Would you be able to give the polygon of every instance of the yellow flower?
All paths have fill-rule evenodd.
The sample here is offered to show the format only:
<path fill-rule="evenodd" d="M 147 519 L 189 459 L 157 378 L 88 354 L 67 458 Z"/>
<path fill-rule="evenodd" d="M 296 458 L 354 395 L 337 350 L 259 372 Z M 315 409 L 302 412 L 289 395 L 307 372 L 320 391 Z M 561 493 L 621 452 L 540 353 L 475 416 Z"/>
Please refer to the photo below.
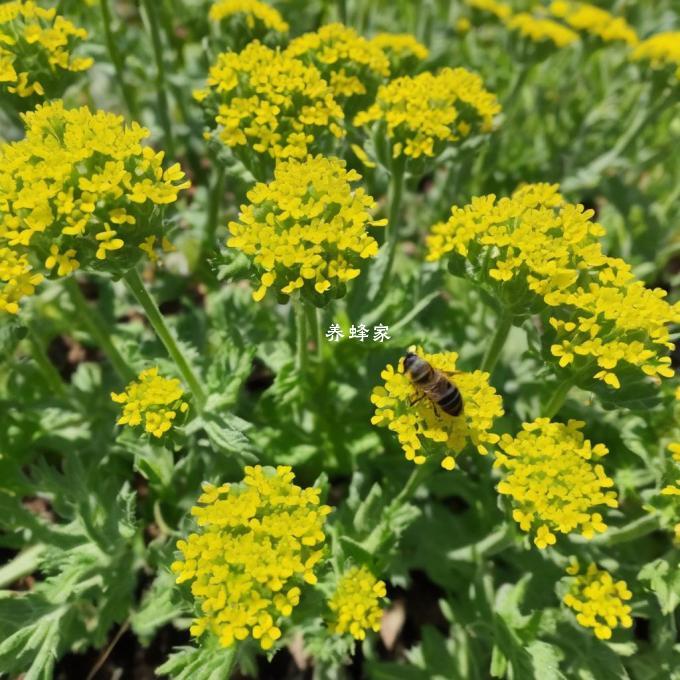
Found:
<path fill-rule="evenodd" d="M 631 599 L 632 595 L 624 580 L 615 581 L 608 571 L 599 569 L 594 563 L 590 564 L 585 573 L 580 573 L 580 565 L 574 559 L 567 571 L 570 576 L 570 589 L 563 599 L 564 604 L 576 612 L 576 620 L 581 626 L 592 629 L 597 639 L 606 640 L 611 639 L 612 629 L 621 626 L 628 629 L 632 626 L 631 607 L 624 603 Z"/>
<path fill-rule="evenodd" d="M 57 276 L 65 276 L 76 270 L 79 266 L 79 262 L 75 258 L 76 252 L 74 249 L 70 249 L 61 254 L 57 245 L 54 244 L 50 246 L 50 255 L 45 262 L 45 267 L 50 270 L 57 266 Z"/>
<path fill-rule="evenodd" d="M 372 38 L 370 42 L 384 52 L 387 56 L 390 62 L 390 68 L 391 76 L 409 70 L 428 58 L 429 53 L 428 49 L 411 34 L 380 33 Z"/>
<path fill-rule="evenodd" d="M 42 275 L 33 271 L 27 257 L 20 254 L 14 249 L 0 245 L 0 312 L 16 315 L 19 311 L 19 302 L 25 297 L 33 295 L 35 288 L 43 279 Z"/>
<path fill-rule="evenodd" d="M 386 127 L 386 134 L 392 145 L 392 157 L 404 155 L 415 158 L 422 156 L 434 156 L 440 153 L 446 143 L 459 141 L 473 132 L 490 132 L 494 118 L 501 110 L 496 96 L 485 90 L 481 77 L 462 68 L 443 68 L 436 74 L 425 72 L 413 77 L 407 76 L 397 78 L 379 88 L 375 103 L 355 117 L 354 124 L 358 127 L 370 125 L 376 122 L 383 122 Z"/>
<path fill-rule="evenodd" d="M 0 90 L 21 98 L 28 98 L 34 96 L 55 96 L 62 93 L 69 81 L 68 75 L 89 69 L 93 62 L 91 58 L 76 57 L 73 53 L 80 41 L 87 38 L 87 31 L 74 25 L 53 9 L 43 9 L 30 0 L 3 3 L 0 7 Z"/>
<path fill-rule="evenodd" d="M 218 0 L 210 8 L 209 15 L 210 21 L 219 22 L 238 15 L 242 16 L 253 37 L 262 36 L 268 31 L 283 33 L 288 32 L 289 27 L 277 10 L 265 3 L 258 0 Z"/>
<path fill-rule="evenodd" d="M 203 492 L 192 512 L 198 529 L 176 545 L 183 557 L 171 565 L 179 583 L 191 581 L 191 591 L 200 606 L 200 613 L 191 628 L 191 635 L 198 637 L 208 630 L 223 647 L 230 647 L 237 641 L 251 637 L 258 640 L 262 649 L 270 649 L 281 636 L 282 619 L 288 617 L 299 602 L 303 583 L 316 584 L 315 567 L 323 557 L 324 525 L 331 508 L 319 502 L 320 489 L 301 488 L 293 483 L 294 475 L 290 467 L 264 468 L 258 466 L 246 468 L 242 484 L 203 485 Z"/>
<path fill-rule="evenodd" d="M 0 145 L 0 247 L 6 246 L 42 261 L 45 253 L 50 252 L 44 266 L 50 270 L 57 266 L 57 276 L 67 275 L 78 267 L 95 268 L 121 273 L 134 266 L 142 253 L 138 248 L 151 235 L 161 235 L 163 230 L 162 207 L 175 201 L 180 190 L 189 186 L 177 164 L 163 171 L 163 153 L 141 145 L 149 132 L 136 123 L 125 127 L 122 117 L 100 111 L 92 114 L 86 107 L 69 110 L 58 100 L 23 115 L 27 134 L 21 141 Z"/>
<path fill-rule="evenodd" d="M 334 23 L 319 27 L 317 31 L 303 34 L 292 41 L 286 51 L 289 56 L 299 58 L 314 65 L 330 85 L 336 98 L 341 101 L 370 92 L 377 83 L 389 76 L 390 66 L 388 58 L 379 46 L 359 35 L 355 30 L 340 23 Z"/>
<path fill-rule="evenodd" d="M 311 150 L 324 148 L 332 139 L 344 136 L 342 110 L 333 97 L 331 89 L 315 67 L 253 41 L 240 53 L 227 52 L 220 54 L 212 67 L 207 82 L 209 88 L 196 94 L 217 126 L 213 133 L 224 145 L 234 149 L 244 162 L 250 166 L 248 153 L 251 149 L 259 155 L 266 155 L 276 159 L 305 158 Z"/>
<path fill-rule="evenodd" d="M 182 400 L 184 392 L 181 386 L 180 381 L 174 378 L 169 379 L 159 376 L 157 366 L 144 370 L 139 374 L 138 379 L 128 384 L 124 392 L 119 394 L 111 392 L 111 399 L 115 402 L 123 405 L 123 413 L 116 423 L 120 425 L 127 425 L 131 427 L 144 426 L 145 431 L 158 438 L 162 437 L 173 425 L 178 413 L 185 413 L 189 408 L 188 403 Z"/>
<path fill-rule="evenodd" d="M 508 4 L 494 0 L 465 0 L 465 4 L 471 8 L 479 11 L 493 14 L 499 20 L 503 21 L 509 18 L 512 14 L 512 9 Z"/>
<path fill-rule="evenodd" d="M 579 37 L 576 32 L 550 19 L 536 17 L 529 13 L 525 12 L 521 12 L 511 17 L 505 22 L 509 29 L 516 31 L 523 37 L 537 43 L 544 43 L 549 42 L 559 49 L 578 41 Z"/>
<path fill-rule="evenodd" d="M 247 194 L 250 204 L 241 206 L 239 221 L 229 223 L 230 236 L 227 247 L 235 248 L 250 256 L 260 275 L 261 286 L 252 295 L 257 302 L 265 296 L 267 289 L 272 288 L 287 296 L 298 290 L 314 299 L 327 292 L 335 296 L 341 295 L 347 282 L 359 275 L 360 260 L 376 256 L 378 243 L 366 230 L 367 225 L 382 226 L 385 222 L 373 220 L 370 213 L 375 207 L 375 201 L 361 188 L 353 190 L 350 184 L 362 178 L 355 170 L 347 170 L 343 160 L 319 156 L 300 162 L 294 160 L 277 162 L 274 180 L 268 184 L 258 183 Z"/>
<path fill-rule="evenodd" d="M 667 485 L 659 492 L 663 495 L 672 496 L 680 496 L 680 486 L 671 485 Z M 676 480 L 676 484 L 680 485 L 680 480 Z"/>
<path fill-rule="evenodd" d="M 591 365 L 593 377 L 616 389 L 620 388 L 620 380 L 614 370 L 620 365 L 637 366 L 644 374 L 657 378 L 669 378 L 674 375 L 668 351 L 673 349 L 668 324 L 680 322 L 680 303 L 672 305 L 665 300 L 666 291 L 662 289 L 649 289 L 640 281 L 634 279 L 628 264 L 616 258 L 603 258 L 601 269 L 595 271 L 596 281 L 554 292 L 545 298 L 555 309 L 549 323 L 557 330 L 557 338 L 563 345 L 567 343 L 575 356 L 574 371 L 587 370 L 587 364 Z M 552 355 L 559 356 L 559 345 L 552 345 Z"/>
<path fill-rule="evenodd" d="M 357 640 L 365 640 L 367 630 L 380 631 L 382 615 L 381 601 L 386 595 L 386 586 L 384 582 L 376 579 L 366 567 L 350 567 L 341 577 L 334 592 L 329 601 L 329 607 L 333 614 L 333 618 L 330 626 L 331 632 L 342 635 L 348 632 Z"/>
<path fill-rule="evenodd" d="M 523 423 L 521 432 L 515 437 L 505 434 L 499 439 L 502 452 L 498 452 L 493 466 L 502 470 L 503 478 L 496 488 L 500 494 L 510 496 L 513 501 L 513 518 L 524 532 L 535 531 L 534 543 L 540 550 L 556 542 L 555 532 L 566 534 L 577 531 L 586 538 L 592 538 L 595 532 L 603 532 L 606 528 L 600 513 L 592 511 L 597 506 L 617 507 L 616 492 L 603 490 L 612 487 L 614 483 L 606 474 L 601 464 L 593 464 L 590 460 L 600 458 L 609 452 L 603 444 L 592 445 L 580 431 L 584 422 L 570 420 L 567 425 L 551 422 L 546 418 L 540 418 L 530 423 Z"/>
<path fill-rule="evenodd" d="M 680 442 L 673 442 L 668 445 L 668 448 L 672 455 L 673 461 L 680 463 Z"/>
<path fill-rule="evenodd" d="M 677 67 L 676 75 L 680 80 L 680 31 L 670 31 L 656 34 L 642 41 L 637 45 L 632 54 L 632 59 L 639 61 L 646 61 L 655 69 L 661 69 L 669 67 Z"/>
<path fill-rule="evenodd" d="M 590 34 L 605 42 L 623 41 L 630 46 L 635 46 L 638 42 L 638 37 L 633 27 L 622 17 L 615 16 L 603 9 L 592 4 L 567 0 L 554 0 L 548 8 L 553 15 L 565 21 L 572 29 Z"/>
<path fill-rule="evenodd" d="M 426 354 L 419 348 L 410 348 L 434 368 L 449 375 L 462 395 L 463 411 L 459 416 L 451 416 L 437 409 L 431 400 L 422 396 L 404 371 L 402 358 L 395 369 L 390 364 L 382 371 L 381 376 L 385 382 L 383 386 L 374 387 L 370 401 L 377 407 L 371 422 L 375 425 L 386 426 L 396 434 L 406 458 L 417 464 L 423 464 L 429 455 L 441 455 L 441 466 L 450 471 L 455 467 L 455 458 L 470 442 L 480 454 L 487 454 L 487 445 L 496 443 L 500 438 L 491 431 L 494 419 L 503 415 L 502 399 L 489 384 L 489 374 L 481 371 L 456 373 L 457 352 L 445 352 L 434 354 Z"/>
<path fill-rule="evenodd" d="M 508 308 L 519 315 L 552 308 L 548 321 L 555 331 L 555 339 L 550 349 L 562 369 L 567 367 L 587 382 L 594 378 L 616 388 L 621 385 L 615 369 L 620 362 L 636 366 L 647 375 L 665 377 L 673 376 L 667 351 L 672 349 L 668 325 L 680 321 L 680 304 L 670 305 L 663 290 L 647 288 L 633 276 L 630 266 L 622 260 L 605 256 L 598 239 L 606 233 L 601 225 L 590 220 L 594 211 L 567 203 L 559 193 L 557 185 L 529 184 L 517 189 L 510 198 L 497 199 L 492 195 L 475 198 L 464 208 L 453 206 L 449 221 L 434 225 L 427 239 L 427 261 L 447 259 L 452 270 L 470 275 Z"/>

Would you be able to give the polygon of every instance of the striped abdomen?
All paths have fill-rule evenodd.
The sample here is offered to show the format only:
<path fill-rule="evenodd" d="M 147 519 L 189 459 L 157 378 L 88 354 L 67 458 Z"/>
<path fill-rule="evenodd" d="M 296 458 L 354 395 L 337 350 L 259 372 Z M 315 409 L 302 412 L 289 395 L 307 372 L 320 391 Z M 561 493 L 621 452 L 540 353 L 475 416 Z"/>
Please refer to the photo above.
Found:
<path fill-rule="evenodd" d="M 404 358 L 404 368 L 406 373 L 412 381 L 436 406 L 449 415 L 456 416 L 461 414 L 463 407 L 462 397 L 458 389 L 443 373 L 432 368 L 431 364 L 409 351 Z"/>

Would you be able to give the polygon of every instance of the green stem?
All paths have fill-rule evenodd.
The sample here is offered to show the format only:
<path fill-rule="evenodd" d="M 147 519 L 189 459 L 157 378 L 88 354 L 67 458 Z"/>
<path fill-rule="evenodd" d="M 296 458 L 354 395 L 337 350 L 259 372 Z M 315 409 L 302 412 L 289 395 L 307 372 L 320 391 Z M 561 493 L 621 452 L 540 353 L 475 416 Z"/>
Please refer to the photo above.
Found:
<path fill-rule="evenodd" d="M 339 19 L 340 23 L 347 24 L 347 5 L 346 0 L 337 0 L 337 6 Z"/>
<path fill-rule="evenodd" d="M 321 332 L 318 315 L 318 310 L 311 303 L 304 301 L 303 303 L 307 316 L 308 337 L 314 341 L 316 358 L 317 362 L 320 362 L 322 357 L 322 343 Z"/>
<path fill-rule="evenodd" d="M 295 316 L 296 334 L 296 368 L 300 373 L 304 375 L 306 371 L 308 350 L 307 335 L 307 328 L 306 315 L 304 303 L 300 298 L 293 301 L 293 308 Z"/>
<path fill-rule="evenodd" d="M 415 465 L 408 479 L 398 494 L 394 498 L 384 512 L 382 520 L 376 524 L 374 528 L 369 535 L 362 543 L 365 550 L 372 554 L 376 554 L 384 543 L 389 534 L 386 534 L 386 527 L 390 527 L 392 516 L 409 500 L 419 487 L 434 471 L 436 467 L 436 456 L 428 456 L 425 462 L 419 465 Z"/>
<path fill-rule="evenodd" d="M 28 325 L 28 338 L 31 345 L 33 359 L 39 367 L 51 391 L 61 396 L 65 395 L 65 389 L 61 376 L 50 359 L 47 353 L 42 339 L 39 334 L 31 324 Z"/>
<path fill-rule="evenodd" d="M 26 549 L 0 568 L 0 589 L 5 588 L 24 576 L 33 573 L 37 568 L 40 563 L 41 556 L 45 549 L 45 545 L 37 544 Z"/>
<path fill-rule="evenodd" d="M 661 529 L 661 519 L 659 515 L 655 513 L 642 516 L 623 527 L 617 528 L 609 528 L 605 533 L 601 534 L 590 541 L 584 540 L 592 544 L 611 546 L 633 541 Z"/>
<path fill-rule="evenodd" d="M 143 308 L 150 323 L 169 354 L 192 393 L 200 414 L 203 410 L 207 397 L 201 383 L 178 344 L 173 334 L 167 325 L 156 303 L 150 295 L 145 286 L 137 269 L 131 269 L 123 277 L 130 290 Z"/>
<path fill-rule="evenodd" d="M 142 0 L 152 41 L 152 45 L 157 69 L 156 79 L 157 101 L 158 115 L 164 131 L 166 155 L 171 159 L 175 159 L 175 144 L 169 112 L 169 107 L 164 56 L 164 50 L 159 27 L 159 19 L 157 13 L 156 0 Z"/>
<path fill-rule="evenodd" d="M 543 417 L 549 418 L 553 418 L 561 408 L 563 405 L 569 392 L 574 385 L 574 381 L 573 377 L 562 382 L 553 393 L 547 404 L 546 404 L 542 410 Z"/>
<path fill-rule="evenodd" d="M 397 159 L 394 159 L 390 181 L 389 194 L 389 205 L 387 241 L 387 259 L 378 290 L 381 295 L 387 288 L 390 281 L 392 269 L 399 239 L 400 213 L 403 193 L 405 170 L 404 164 L 401 157 Z"/>
<path fill-rule="evenodd" d="M 393 500 L 390 505 L 391 509 L 395 509 L 402 505 L 411 498 L 411 497 L 422 483 L 434 470 L 432 462 L 428 459 L 425 463 L 415 466 L 408 479 L 399 493 Z"/>
<path fill-rule="evenodd" d="M 220 211 L 224 190 L 226 171 L 226 166 L 217 159 L 215 160 L 216 169 L 210 191 L 205 233 L 204 234 L 204 250 L 208 250 L 214 246 L 215 236 L 218 226 Z"/>
<path fill-rule="evenodd" d="M 140 120 L 140 113 L 134 91 L 126 81 L 124 60 L 117 46 L 115 38 L 113 34 L 111 14 L 109 6 L 109 0 L 100 0 L 100 6 L 104 31 L 105 39 L 110 59 L 115 69 L 118 82 L 120 86 L 130 115 L 136 120 Z"/>
<path fill-rule="evenodd" d="M 512 326 L 512 314 L 505 310 L 500 317 L 493 337 L 485 353 L 480 370 L 492 373 L 495 366 L 499 358 Z"/>
<path fill-rule="evenodd" d="M 91 306 L 85 298 L 76 280 L 72 277 L 68 277 L 63 283 L 75 308 L 77 316 L 82 320 L 91 337 L 108 358 L 120 378 L 127 383 L 134 379 L 135 373 L 113 343 L 112 337 L 109 329 L 95 307 Z"/>
<path fill-rule="evenodd" d="M 484 558 L 490 557 L 503 551 L 514 544 L 515 540 L 514 529 L 510 524 L 489 535 L 477 542 L 473 544 L 452 550 L 446 554 L 446 559 L 452 561 L 478 561 Z"/>

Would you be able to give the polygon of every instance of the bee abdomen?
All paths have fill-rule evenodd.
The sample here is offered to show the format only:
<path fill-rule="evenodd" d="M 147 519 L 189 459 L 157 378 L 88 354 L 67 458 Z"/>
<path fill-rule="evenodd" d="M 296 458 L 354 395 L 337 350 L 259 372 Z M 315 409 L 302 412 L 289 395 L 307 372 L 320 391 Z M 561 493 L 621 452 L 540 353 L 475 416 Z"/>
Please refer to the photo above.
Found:
<path fill-rule="evenodd" d="M 446 414 L 453 416 L 458 416 L 462 411 L 463 403 L 461 393 L 455 385 L 450 384 L 446 392 L 439 400 L 437 404 Z"/>

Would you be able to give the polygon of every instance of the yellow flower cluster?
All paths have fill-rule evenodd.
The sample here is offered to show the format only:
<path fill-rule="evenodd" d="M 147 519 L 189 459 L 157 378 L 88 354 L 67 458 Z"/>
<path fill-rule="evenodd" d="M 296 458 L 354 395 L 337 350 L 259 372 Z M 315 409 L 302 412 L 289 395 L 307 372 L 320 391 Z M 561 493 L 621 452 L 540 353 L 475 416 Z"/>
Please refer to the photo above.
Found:
<path fill-rule="evenodd" d="M 495 419 L 503 415 L 502 399 L 489 383 L 489 374 L 478 370 L 470 373 L 456 371 L 457 352 L 445 352 L 434 354 L 426 354 L 419 348 L 410 348 L 435 369 L 449 375 L 461 393 L 464 411 L 458 416 L 451 416 L 438 410 L 430 399 L 424 398 L 404 371 L 403 358 L 399 361 L 396 371 L 390 364 L 380 373 L 385 385 L 373 388 L 371 401 L 377 408 L 371 420 L 372 424 L 387 427 L 396 433 L 406 458 L 417 464 L 423 464 L 429 455 L 435 455 L 429 448 L 435 444 L 437 452 L 443 452 L 441 466 L 450 471 L 455 468 L 455 456 L 462 452 L 468 442 L 475 446 L 480 455 L 488 453 L 487 445 L 498 443 L 499 437 L 491 431 Z"/>
<path fill-rule="evenodd" d="M 676 75 L 680 80 L 680 31 L 670 31 L 656 34 L 640 42 L 635 48 L 632 54 L 632 58 L 637 61 L 648 61 L 653 69 L 673 68 L 677 66 Z"/>
<path fill-rule="evenodd" d="M 445 142 L 459 141 L 473 132 L 490 132 L 494 117 L 502 110 L 496 97 L 485 89 L 481 77 L 462 68 L 443 68 L 436 74 L 426 72 L 413 77 L 407 76 L 397 78 L 379 88 L 375 103 L 354 118 L 355 126 L 366 126 L 379 121 L 385 123 L 387 136 L 392 143 L 392 156 L 396 158 L 402 155 L 415 158 L 422 156 L 436 156 L 442 149 Z"/>
<path fill-rule="evenodd" d="M 550 4 L 549 9 L 554 16 L 564 20 L 572 29 L 590 34 L 606 42 L 622 41 L 634 47 L 638 42 L 638 37 L 633 27 L 622 17 L 617 17 L 605 10 L 589 3 L 575 2 L 568 0 L 556 0 Z"/>
<path fill-rule="evenodd" d="M 133 427 L 143 425 L 146 432 L 158 438 L 162 437 L 173 425 L 178 413 L 185 413 L 189 408 L 188 403 L 182 400 L 184 392 L 178 379 L 174 378 L 169 379 L 160 376 L 158 367 L 152 367 L 141 372 L 136 380 L 129 383 L 122 393 L 111 393 L 111 399 L 116 403 L 124 405 L 122 416 L 118 419 L 117 424 Z"/>
<path fill-rule="evenodd" d="M 390 63 L 386 55 L 378 45 L 360 36 L 355 30 L 340 23 L 322 25 L 317 31 L 304 34 L 292 40 L 286 51 L 289 56 L 298 58 L 317 67 L 324 78 L 330 85 L 337 99 L 341 101 L 356 95 L 363 95 L 368 92 L 367 85 L 371 86 L 390 75 Z"/>
<path fill-rule="evenodd" d="M 259 0 L 217 0 L 211 7 L 209 13 L 210 20 L 218 22 L 237 16 L 242 16 L 249 30 L 256 35 L 272 31 L 280 33 L 286 33 L 289 27 L 278 11 L 269 5 Z"/>
<path fill-rule="evenodd" d="M 171 565 L 179 583 L 190 581 L 192 594 L 200 604 L 200 614 L 191 626 L 191 635 L 199 637 L 207 630 L 215 636 L 222 647 L 230 647 L 235 641 L 253 637 L 263 649 L 270 649 L 281 636 L 281 618 L 289 616 L 299 601 L 303 582 L 314 584 L 318 580 L 313 571 L 323 555 L 324 525 L 331 508 L 320 503 L 318 488 L 301 488 L 293 483 L 294 475 L 290 467 L 264 468 L 258 466 L 246 468 L 242 484 L 203 485 L 203 492 L 192 512 L 199 529 L 176 544 L 183 557 Z"/>
<path fill-rule="evenodd" d="M 87 31 L 74 25 L 56 12 L 55 8 L 43 9 L 31 0 L 21 0 L 0 5 L 0 87 L 8 93 L 23 98 L 34 96 L 55 96 L 62 93 L 56 90 L 64 88 L 66 74 L 87 70 L 94 63 L 91 58 L 77 57 L 72 54 L 79 41 L 87 38 Z"/>
<path fill-rule="evenodd" d="M 365 640 L 367 630 L 380 631 L 382 615 L 381 601 L 386 595 L 386 586 L 384 582 L 377 579 L 365 566 L 349 568 L 341 577 L 336 589 L 329 602 L 329 607 L 334 615 L 330 627 L 332 632 L 341 635 L 349 632 L 356 640 Z"/>
<path fill-rule="evenodd" d="M 250 149 L 277 159 L 305 158 L 312 149 L 319 149 L 330 137 L 344 137 L 343 111 L 335 100 L 331 89 L 315 67 L 253 41 L 240 53 L 226 52 L 219 55 L 207 81 L 208 88 L 195 93 L 195 97 L 204 105 L 217 127 L 214 134 L 227 146 L 240 150 L 245 159 Z"/>
<path fill-rule="evenodd" d="M 535 42 L 544 44 L 548 42 L 552 43 L 555 47 L 560 48 L 565 47 L 577 41 L 579 37 L 577 33 L 559 23 L 547 18 L 540 18 L 526 12 L 521 12 L 511 16 L 505 22 L 508 28 L 517 32 L 523 37 Z"/>
<path fill-rule="evenodd" d="M 589 221 L 593 213 L 577 206 L 567 204 L 559 193 L 557 185 L 543 184 L 529 184 L 520 188 L 509 198 L 498 199 L 493 194 L 475 198 L 463 208 L 453 205 L 448 222 L 435 224 L 426 240 L 428 251 L 426 260 L 436 261 L 448 256 L 467 259 L 481 276 L 505 283 L 519 279 L 535 294 L 544 296 L 561 289 L 577 280 L 583 259 L 601 255 L 597 239 L 605 232 L 600 225 Z"/>
<path fill-rule="evenodd" d="M 606 640 L 611 638 L 613 628 L 620 626 L 627 628 L 632 627 L 631 607 L 625 603 L 633 597 L 624 580 L 615 581 L 608 571 L 599 569 L 594 563 L 590 564 L 585 572 L 579 575 L 580 565 L 575 560 L 567 569 L 567 573 L 572 576 L 570 590 L 563 598 L 563 602 L 576 613 L 577 622 L 583 627 L 592 628 L 597 639 Z"/>
<path fill-rule="evenodd" d="M 178 163 L 163 171 L 163 153 L 141 145 L 148 131 L 135 123 L 125 127 L 122 117 L 100 111 L 93 114 L 85 107 L 69 110 L 58 100 L 23 115 L 27 134 L 21 141 L 0 145 L 0 246 L 14 249 L 20 254 L 30 254 L 59 276 L 64 276 L 79 267 L 97 267 L 114 272 L 126 272 L 142 256 L 149 237 L 162 236 L 162 206 L 176 201 L 179 191 L 189 186 Z"/>
<path fill-rule="evenodd" d="M 479 283 L 491 285 L 494 293 L 502 303 L 521 312 L 538 311 L 547 305 L 553 308 L 550 323 L 557 333 L 551 351 L 562 368 L 569 366 L 583 378 L 594 377 L 615 388 L 621 386 L 613 370 L 620 361 L 637 366 L 647 375 L 669 377 L 673 375 L 669 357 L 663 355 L 672 347 L 667 324 L 680 321 L 680 304 L 669 305 L 662 289 L 649 290 L 632 275 L 629 265 L 617 258 L 603 255 L 599 239 L 605 232 L 601 225 L 590 220 L 594 212 L 565 202 L 556 185 L 530 184 L 520 188 L 509 198 L 496 199 L 494 195 L 474 198 L 470 204 L 462 208 L 454 206 L 448 222 L 434 225 L 427 240 L 429 262 L 448 257 L 453 267 L 460 269 L 467 260 L 475 272 Z"/>
<path fill-rule="evenodd" d="M 0 246 L 0 312 L 15 314 L 19 313 L 19 303 L 23 298 L 33 294 L 37 285 L 43 280 L 43 275 L 33 272 L 27 257 L 18 253 L 14 249 Z"/>
<path fill-rule="evenodd" d="M 512 14 L 512 9 L 508 4 L 494 0 L 465 0 L 465 4 L 471 8 L 479 11 L 493 14 L 499 20 L 503 21 L 509 18 Z"/>
<path fill-rule="evenodd" d="M 662 289 L 649 289 L 633 277 L 629 265 L 617 258 L 606 258 L 605 266 L 597 274 L 597 281 L 569 290 L 552 293 L 549 303 L 556 306 L 555 316 L 550 318 L 550 322 L 557 332 L 556 342 L 551 348 L 552 355 L 560 358 L 560 366 L 564 367 L 573 364 L 573 371 L 583 371 L 589 362 L 595 365 L 595 378 L 614 388 L 620 388 L 620 380 L 614 370 L 619 364 L 637 366 L 648 376 L 669 378 L 674 375 L 670 357 L 665 353 L 674 349 L 667 324 L 680 322 L 680 303 L 670 304 L 664 299 L 668 293 Z"/>
<path fill-rule="evenodd" d="M 226 243 L 228 247 L 236 248 L 251 257 L 261 276 L 261 285 L 252 295 L 256 301 L 262 300 L 270 287 L 285 295 L 291 295 L 297 290 L 313 298 L 329 291 L 335 295 L 341 295 L 347 282 L 360 274 L 359 261 L 377 255 L 378 243 L 366 230 L 367 225 L 382 226 L 387 222 L 373 220 L 369 212 L 375 208 L 375 201 L 361 188 L 353 190 L 350 183 L 362 178 L 355 170 L 347 170 L 343 160 L 318 156 L 301 162 L 294 160 L 277 162 L 273 182 L 256 184 L 247 194 L 250 204 L 241 206 L 239 221 L 228 223 L 231 236 Z"/>
<path fill-rule="evenodd" d="M 428 49 L 411 34 L 379 33 L 371 39 L 371 43 L 379 48 L 388 58 L 390 62 L 390 71 L 393 76 L 427 59 L 429 55 Z"/>
<path fill-rule="evenodd" d="M 592 510 L 601 504 L 614 509 L 618 505 L 615 491 L 602 491 L 612 487 L 614 483 L 606 474 L 601 464 L 593 464 L 590 460 L 602 458 L 609 450 L 602 444 L 592 445 L 580 431 L 585 422 L 570 420 L 567 425 L 551 422 L 546 418 L 539 418 L 532 422 L 523 424 L 521 432 L 515 437 L 505 434 L 500 439 L 501 452 L 497 454 L 493 467 L 502 469 L 503 477 L 496 488 L 500 494 L 510 496 L 514 503 L 513 518 L 524 532 L 535 532 L 534 543 L 541 550 L 556 542 L 555 530 L 565 534 L 576 531 L 587 538 L 592 538 L 596 532 L 604 532 L 606 527 L 601 514 Z"/>

